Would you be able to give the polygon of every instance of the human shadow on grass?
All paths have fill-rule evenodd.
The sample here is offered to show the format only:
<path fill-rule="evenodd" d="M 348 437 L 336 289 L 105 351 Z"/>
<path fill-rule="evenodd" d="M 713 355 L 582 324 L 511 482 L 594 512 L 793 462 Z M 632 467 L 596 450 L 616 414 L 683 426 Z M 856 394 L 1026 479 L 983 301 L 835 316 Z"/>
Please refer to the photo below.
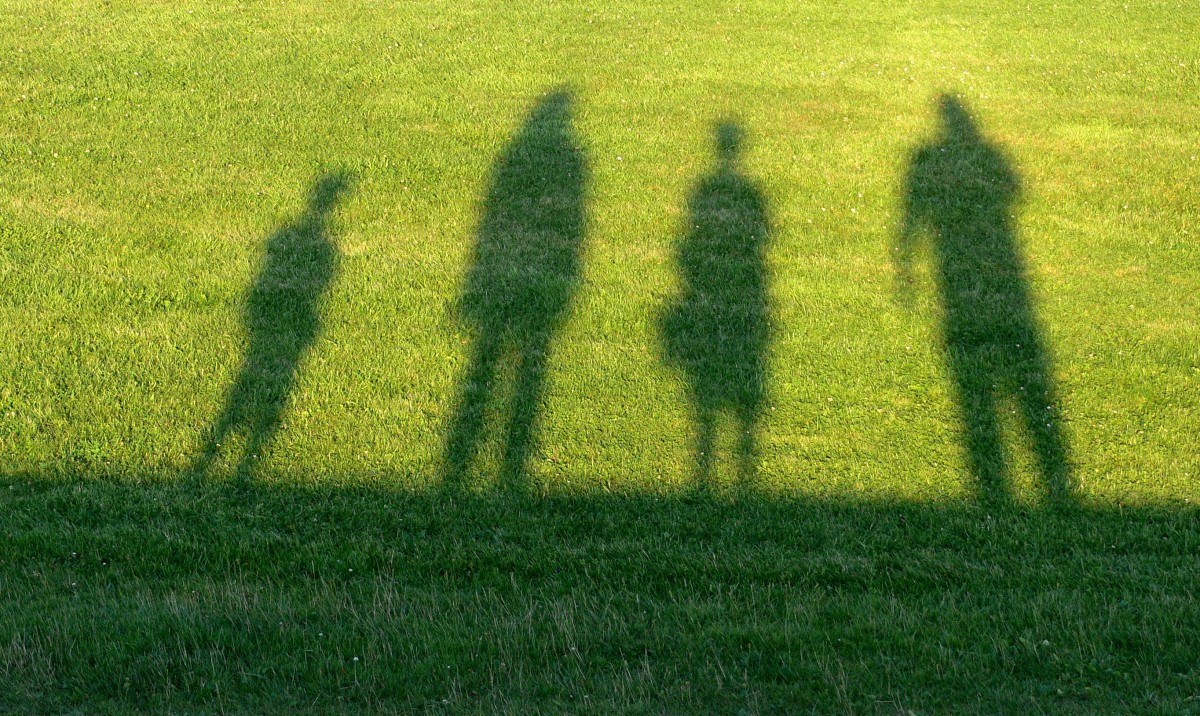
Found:
<path fill-rule="evenodd" d="M 1050 503 L 1065 506 L 1071 498 L 1068 444 L 1060 428 L 1061 413 L 1055 393 L 1052 365 L 1038 323 L 1012 217 L 1020 192 L 1020 178 L 1002 152 L 984 137 L 962 102 L 950 96 L 940 97 L 941 134 L 934 143 L 918 148 L 911 157 L 905 189 L 903 221 L 895 251 L 899 287 L 906 300 L 911 300 L 912 257 L 923 230 L 931 235 L 943 314 L 942 337 L 964 424 L 966 450 L 971 470 L 986 501 L 1001 502 L 1010 500 L 1009 461 L 1001 435 L 1000 415 L 1006 401 L 1015 402 L 1031 442 Z"/>
<path fill-rule="evenodd" d="M 744 482 L 753 479 L 757 469 L 757 431 L 766 392 L 767 371 L 766 358 L 770 329 L 768 282 L 764 253 L 771 231 L 765 198 L 760 190 L 742 173 L 739 162 L 743 138 L 740 126 L 724 122 L 716 128 L 717 163 L 712 173 L 700 180 L 689 200 L 686 233 L 678 246 L 676 261 L 682 284 L 681 294 L 662 316 L 661 329 L 667 360 L 687 378 L 696 425 L 695 452 L 697 486 L 703 488 L 711 484 L 716 458 L 715 453 L 720 416 L 728 414 L 734 418 L 737 435 L 736 455 L 739 478 Z"/>
<path fill-rule="evenodd" d="M 205 435 L 203 450 L 191 470 L 195 478 L 207 474 L 224 444 L 236 434 L 246 440 L 236 471 L 238 478 L 249 478 L 280 423 L 281 417 L 298 375 L 300 362 L 321 331 L 319 301 L 335 276 L 338 253 L 329 236 L 328 221 L 339 197 L 349 189 L 349 177 L 341 172 L 326 175 L 314 184 L 306 210 L 296 219 L 278 230 L 266 241 L 265 258 L 244 305 L 243 322 L 249 341 L 237 378 L 227 394 L 224 408 Z"/>
<path fill-rule="evenodd" d="M 460 381 L 459 393 L 444 447 L 444 482 L 449 486 L 460 484 L 479 452 L 491 422 L 504 422 L 504 446 L 499 482 L 509 488 L 522 484 L 531 455 L 535 452 L 552 340 L 563 321 L 579 282 L 585 229 L 585 197 L 588 180 L 587 158 L 572 127 L 570 92 L 559 90 L 543 96 L 529 114 L 519 132 L 495 164 L 461 297 L 461 317 L 474 333 L 468 366 Z"/>

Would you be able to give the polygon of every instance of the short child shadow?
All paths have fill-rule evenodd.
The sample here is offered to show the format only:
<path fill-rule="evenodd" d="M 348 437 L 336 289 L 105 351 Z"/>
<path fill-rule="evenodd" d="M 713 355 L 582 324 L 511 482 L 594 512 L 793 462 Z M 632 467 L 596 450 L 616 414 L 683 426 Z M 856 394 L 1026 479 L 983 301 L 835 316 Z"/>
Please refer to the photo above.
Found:
<path fill-rule="evenodd" d="M 339 173 L 324 176 L 314 185 L 306 211 L 295 220 L 275 232 L 266 242 L 265 258 L 244 305 L 243 322 L 249 341 L 237 378 L 226 396 L 224 409 L 205 434 L 204 449 L 192 468 L 193 477 L 203 477 L 211 468 L 223 445 L 237 434 L 246 440 L 236 473 L 240 479 L 249 478 L 278 426 L 290 393 L 296 381 L 300 360 L 320 333 L 319 299 L 328 287 L 336 271 L 337 252 L 328 235 L 328 218 L 340 195 L 348 189 L 349 177 Z"/>
<path fill-rule="evenodd" d="M 521 129 L 494 166 L 461 299 L 461 316 L 474 332 L 469 365 L 460 380 L 459 393 L 444 445 L 444 480 L 447 487 L 459 484 L 475 459 L 487 429 L 487 415 L 497 404 L 506 405 L 501 485 L 516 488 L 525 480 L 528 463 L 536 445 L 552 339 L 564 320 L 579 281 L 585 228 L 585 195 L 588 176 L 586 156 L 572 128 L 570 93 L 558 90 L 543 97 L 528 115 Z"/>
<path fill-rule="evenodd" d="M 1015 401 L 1030 439 L 1051 504 L 1063 505 L 1070 501 L 1070 474 L 1067 443 L 1059 428 L 1061 417 L 1053 383 L 1053 371 L 1035 315 L 1035 309 L 1011 216 L 1020 191 L 1020 179 L 1000 150 L 986 140 L 961 102 L 950 96 L 940 97 L 941 134 L 935 142 L 918 149 L 911 158 L 906 185 L 904 218 L 895 252 L 900 289 L 910 296 L 912 258 L 919 236 L 926 230 L 932 239 L 944 317 L 943 338 L 947 360 L 956 385 L 970 467 L 985 501 L 1004 503 L 1011 500 L 1006 453 L 1001 437 L 1000 414 L 1005 398 Z"/>
<path fill-rule="evenodd" d="M 757 433 L 767 382 L 766 352 L 770 336 L 768 281 L 764 253 L 771 232 L 765 199 L 754 183 L 740 172 L 739 161 L 743 132 L 737 124 L 723 123 L 716 130 L 717 164 L 713 172 L 701 180 L 689 200 L 687 232 L 678 246 L 676 259 L 682 285 L 681 294 L 666 311 L 660 324 L 667 360 L 687 378 L 696 424 L 695 451 L 697 487 L 706 488 L 712 481 L 719 416 L 730 413 L 736 420 L 738 473 L 741 480 L 747 484 L 757 473 Z"/>

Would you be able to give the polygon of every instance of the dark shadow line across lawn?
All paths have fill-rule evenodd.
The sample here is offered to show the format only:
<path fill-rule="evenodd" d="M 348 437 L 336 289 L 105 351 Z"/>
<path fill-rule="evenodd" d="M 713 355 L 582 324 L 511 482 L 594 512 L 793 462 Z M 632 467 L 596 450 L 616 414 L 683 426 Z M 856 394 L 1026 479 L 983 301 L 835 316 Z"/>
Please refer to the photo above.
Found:
<path fill-rule="evenodd" d="M 1200 645 L 1200 603 L 1195 598 L 1200 547 L 1200 513 L 1192 507 L 1039 509 L 989 508 L 972 501 L 949 504 L 785 498 L 741 492 L 735 501 L 704 492 L 673 496 L 638 493 L 533 496 L 499 488 L 483 494 L 388 487 L 386 475 L 370 486 L 289 485 L 301 475 L 216 483 L 114 468 L 111 476 L 30 473 L 0 474 L 0 530 L 5 542 L 0 583 L 20 600 L 0 608 L 0 672 L 8 683 L 0 707 L 22 692 L 50 710 L 103 701 L 129 708 L 214 709 L 217 688 L 226 704 L 264 704 L 283 697 L 302 707 L 416 707 L 460 693 L 459 707 L 482 700 L 554 704 L 634 663 L 656 684 L 653 701 L 670 710 L 731 709 L 754 698 L 765 712 L 788 712 L 804 701 L 821 711 L 877 707 L 882 678 L 890 696 L 923 711 L 960 710 L 974 699 L 1003 710 L 1036 703 L 1058 711 L 1134 702 L 1153 691 L 1160 703 L 1185 704 L 1200 676 L 1194 656 Z M 370 655 L 350 684 L 344 670 L 351 653 Z M 848 682 L 839 688 L 818 663 L 840 663 Z M 519 682 L 495 679 L 501 661 L 525 674 Z M 347 652 L 327 666 L 308 655 L 331 650 Z M 570 645 L 562 642 L 561 619 L 571 619 Z M 720 687 L 714 680 L 728 671 L 739 676 Z M 416 609 L 428 602 L 448 611 Z"/>

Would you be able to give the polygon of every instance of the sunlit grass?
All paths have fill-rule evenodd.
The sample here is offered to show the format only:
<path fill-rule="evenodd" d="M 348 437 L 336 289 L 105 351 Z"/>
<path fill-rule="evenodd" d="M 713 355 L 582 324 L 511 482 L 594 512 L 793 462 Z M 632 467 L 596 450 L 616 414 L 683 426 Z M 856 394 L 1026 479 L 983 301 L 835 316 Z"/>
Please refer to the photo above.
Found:
<path fill-rule="evenodd" d="M 1195 422 L 1197 292 L 1194 40 L 1158 30 L 1171 8 L 1049 10 L 1020 22 L 945 8 L 838 11 L 803 5 L 694 6 L 667 16 L 650 8 L 545 6 L 504 13 L 480 7 L 367 5 L 348 14 L 298 6 L 279 11 L 118 3 L 101 10 L 84 5 L 18 6 L 6 14 L 3 125 L 4 259 L 4 451 L 11 468 L 118 465 L 182 470 L 220 405 L 247 340 L 237 316 L 270 234 L 301 211 L 310 186 L 323 172 L 346 170 L 359 179 L 332 219 L 342 270 L 324 298 L 323 336 L 310 352 L 263 471 L 346 479 L 363 472 L 433 475 L 469 336 L 453 313 L 493 162 L 539 96 L 562 85 L 575 93 L 575 124 L 592 170 L 582 284 L 553 348 L 541 451 L 531 470 L 546 484 L 586 486 L 601 478 L 634 489 L 675 490 L 689 482 L 690 416 L 682 378 L 666 365 L 655 320 L 676 289 L 674 246 L 683 237 L 687 196 L 711 165 L 714 123 L 733 119 L 746 130 L 745 173 L 760 185 L 776 230 L 766 251 L 777 331 L 769 350 L 771 404 L 763 422 L 761 475 L 770 491 L 929 498 L 968 495 L 956 410 L 939 346 L 936 288 L 922 278 L 914 311 L 895 302 L 891 258 L 908 153 L 936 130 L 936 96 L 957 93 L 1023 179 L 1015 226 L 1057 376 L 1082 498 L 1160 502 L 1186 496 L 1199 467 L 1181 425 Z M 1066 22 L 1078 28 L 1067 39 L 1049 27 Z"/>
<path fill-rule="evenodd" d="M 664 701 L 683 711 L 737 703 L 770 712 L 801 693 L 764 686 L 818 680 L 813 710 L 951 709 L 996 712 L 989 705 L 1053 697 L 1068 670 L 1080 692 L 1097 684 L 1108 710 L 1130 709 L 1153 690 L 1182 713 L 1197 693 L 1195 672 L 1149 661 L 1170 630 L 1198 632 L 1194 592 L 1200 388 L 1200 38 L 1178 27 L 1195 9 L 1186 3 L 914 4 L 772 2 L 640 4 L 384 2 L 196 3 L 0 1 L 0 471 L 12 491 L 1 515 L 0 589 L 19 595 L 0 620 L 2 707 L 59 711 L 101 690 L 107 703 L 237 709 L 209 688 L 215 683 L 242 703 L 311 703 L 304 690 L 346 688 L 354 705 L 469 706 L 482 681 L 458 693 L 431 671 L 406 694 L 377 671 L 356 687 L 330 653 L 314 672 L 248 678 L 256 654 L 278 667 L 300 642 L 205 636 L 214 620 L 263 626 L 287 610 L 264 606 L 280 591 L 346 613 L 351 632 L 405 616 L 385 609 L 364 621 L 353 610 L 380 594 L 429 601 L 432 651 L 461 659 L 485 625 L 552 602 L 586 620 L 637 621 L 637 592 L 660 593 L 646 613 L 668 615 L 671 627 L 640 642 L 617 629 L 604 659 L 538 680 L 543 657 L 511 655 L 524 680 L 492 693 L 498 708 L 518 711 L 564 698 L 572 682 L 627 688 L 615 709 L 656 711 L 655 693 L 692 677 L 721 681 Z M 926 554 L 938 576 L 908 579 L 880 566 L 881 592 L 838 591 L 831 573 L 770 572 L 843 528 L 867 541 L 818 549 L 818 558 L 851 570 L 921 551 L 925 533 L 901 526 L 894 542 L 871 541 L 872 519 L 968 536 L 986 524 L 944 342 L 935 243 L 926 239 L 912 258 L 911 301 L 902 300 L 895 255 L 914 151 L 938 142 L 940 96 L 956 97 L 1021 184 L 1009 222 L 1055 392 L 1078 515 L 1044 514 L 1045 482 L 1015 403 L 998 411 L 1012 504 L 1001 520 L 1028 520 L 1041 562 L 1020 562 L 1018 540 Z M 501 480 L 508 390 L 488 408 L 477 454 L 446 496 L 448 443 L 479 329 L 462 312 L 490 206 L 514 206 L 496 178 L 540 102 L 557 91 L 570 94 L 569 131 L 582 162 L 580 260 L 568 304 L 553 330 L 534 436 L 516 494 Z M 670 355 L 662 319 L 689 289 L 680 272 L 702 182 L 720 173 L 714 131 L 723 122 L 744 132 L 737 174 L 759 193 L 770 225 L 760 264 L 770 310 L 753 480 L 739 476 L 737 416 L 719 415 L 711 480 L 697 478 L 696 377 Z M 244 485 L 235 474 L 246 438 L 233 435 L 201 477 L 194 472 L 254 343 L 254 297 L 273 235 L 300 226 L 316 183 L 337 173 L 353 179 L 321 226 L 337 253 L 335 273 L 311 299 L 320 328 L 298 356 L 277 423 Z M 773 515 L 762 528 L 774 555 L 733 569 L 700 537 L 663 552 L 655 536 L 686 525 L 753 524 L 750 501 Z M 452 528 L 423 532 L 435 552 L 414 559 L 388 529 L 359 534 L 352 516 L 379 501 L 436 524 L 445 509 Z M 608 517 L 533 536 L 526 552 L 505 552 L 494 583 L 477 581 L 480 540 L 550 526 L 523 516 L 542 500 L 547 521 L 593 510 Z M 319 571 L 276 575 L 270 561 L 300 565 L 303 536 L 272 541 L 291 522 L 325 519 Z M 129 566 L 116 577 L 99 569 L 72 590 L 68 556 L 96 538 Z M 806 637 L 773 642 L 791 615 L 755 622 L 759 606 L 817 598 L 829 609 L 805 613 Z M 356 568 L 388 585 L 339 594 L 323 569 L 360 551 L 379 557 Z M 935 620 L 941 594 L 965 601 L 912 652 L 888 620 Z M 1045 614 L 1078 653 L 1047 672 L 1032 611 Z M 1041 665 L 1008 681 L 972 682 L 1012 648 Z M 280 524 L 241 523 L 230 484 L 279 514 Z M 912 660 L 924 666 L 894 673 L 895 699 L 863 685 L 871 672 Z M 861 609 L 854 658 L 844 657 L 832 624 Z M 200 625 L 182 648 L 217 652 L 163 656 L 182 618 Z M 596 524 L 644 508 L 648 522 L 627 535 Z M 206 658 L 219 665 L 199 682 L 162 675 Z M 677 607 L 687 589 L 725 590 L 707 606 Z M 1158 561 L 1142 559 L 1160 519 L 1171 526 Z M 712 621 L 723 619 L 709 658 L 688 671 Z M 358 504 L 327 516 L 307 488 Z M 995 574 L 1046 575 L 1061 568 L 1062 580 L 995 582 Z M 120 512 L 126 500 L 161 501 L 162 511 Z M 725 535 L 722 549 L 753 552 L 751 537 Z M 1077 555 L 1067 534 L 1100 522 Z M 1076 618 L 1092 609 L 1113 616 L 1072 632 Z M 450 625 L 448 613 L 471 610 L 478 630 Z M 751 664 L 775 654 L 788 666 L 778 674 Z M 688 578 L 666 567 L 682 557 L 698 564 Z M 409 654 L 404 669 L 435 669 L 434 660 Z M 673 633 L 689 648 L 652 656 Z M 573 579 L 541 579 L 563 558 Z M 138 647 L 116 635 L 157 628 Z M 520 369 L 509 362 L 495 380 L 511 386 Z M 611 579 L 585 577 L 591 554 Z M 157 653 L 170 668 L 148 665 L 132 652 Z M 224 516 L 208 528 L 207 498 Z"/>

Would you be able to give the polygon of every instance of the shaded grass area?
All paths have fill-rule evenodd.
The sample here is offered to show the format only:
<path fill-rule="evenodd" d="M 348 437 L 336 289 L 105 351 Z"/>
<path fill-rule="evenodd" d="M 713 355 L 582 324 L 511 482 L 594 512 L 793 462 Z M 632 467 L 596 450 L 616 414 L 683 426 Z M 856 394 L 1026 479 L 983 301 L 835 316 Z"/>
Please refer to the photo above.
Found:
<path fill-rule="evenodd" d="M 658 4 L 411 2 L 257 4 L 0 0 L 0 476 L 0 711 L 177 711 L 1014 712 L 1197 712 L 1197 581 L 1200 384 L 1200 131 L 1195 123 L 1200 35 L 1178 31 L 1179 2 L 1052 4 L 774 2 Z"/>
<path fill-rule="evenodd" d="M 63 711 L 84 704 L 91 714 L 139 709 L 183 712 L 391 710 L 442 712 L 735 712 L 992 713 L 1008 711 L 1194 713 L 1200 694 L 1199 518 L 1194 510 L 993 511 L 969 505 L 765 499 L 751 493 L 729 499 L 618 494 L 444 494 L 361 484 L 336 488 L 263 483 L 183 484 L 166 476 L 110 478 L 8 474 L 0 484 L 0 533 L 6 535 L 0 582 L 7 606 L 0 613 L 0 708 L 9 712 Z"/>

